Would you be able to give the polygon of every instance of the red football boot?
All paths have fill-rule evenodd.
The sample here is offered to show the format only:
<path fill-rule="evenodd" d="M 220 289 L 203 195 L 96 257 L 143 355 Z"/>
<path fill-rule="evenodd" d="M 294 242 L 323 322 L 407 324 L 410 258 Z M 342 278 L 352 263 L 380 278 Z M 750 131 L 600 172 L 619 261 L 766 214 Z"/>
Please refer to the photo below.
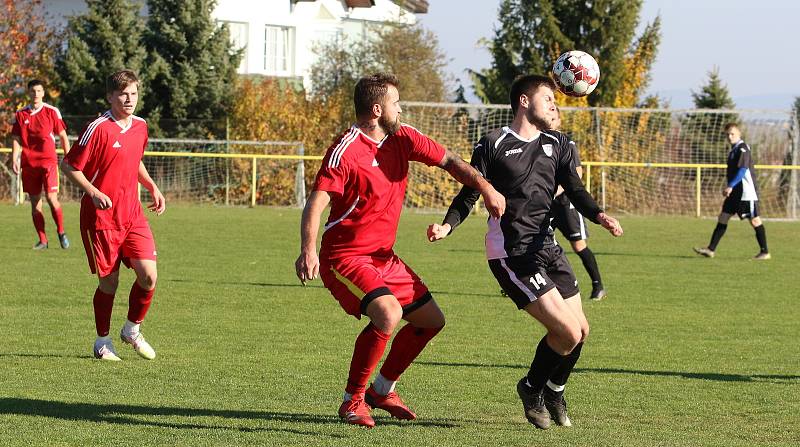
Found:
<path fill-rule="evenodd" d="M 395 418 L 405 420 L 412 420 L 416 419 L 417 415 L 407 407 L 396 392 L 392 391 L 388 395 L 383 396 L 376 392 L 371 385 L 370 388 L 366 391 L 365 398 L 367 404 L 374 408 L 380 408 L 390 413 Z"/>
<path fill-rule="evenodd" d="M 342 404 L 339 409 L 339 416 L 350 424 L 358 425 L 370 428 L 374 427 L 375 423 L 370 414 L 370 406 L 365 403 L 364 396 L 354 395 L 351 400 L 345 401 Z"/>

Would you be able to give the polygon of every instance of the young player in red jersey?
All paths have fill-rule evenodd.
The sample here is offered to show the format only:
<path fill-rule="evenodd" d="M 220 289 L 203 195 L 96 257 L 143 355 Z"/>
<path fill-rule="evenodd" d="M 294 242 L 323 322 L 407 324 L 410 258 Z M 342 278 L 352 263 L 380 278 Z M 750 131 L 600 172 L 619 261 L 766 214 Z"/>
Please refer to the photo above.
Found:
<path fill-rule="evenodd" d="M 354 99 L 357 122 L 327 150 L 312 192 L 304 209 L 301 226 L 301 252 L 296 262 L 296 272 L 303 284 L 319 275 L 326 287 L 346 312 L 359 319 L 364 314 L 371 320 L 356 340 L 343 402 L 338 413 L 347 423 L 370 427 L 375 424 L 370 414 L 370 407 L 382 408 L 398 419 L 415 419 L 416 415 L 405 405 L 394 390 L 397 380 L 428 343 L 445 326 L 444 316 L 423 282 L 393 251 L 408 178 L 409 161 L 416 161 L 445 169 L 460 182 L 471 186 L 482 193 L 488 210 L 494 216 L 503 215 L 506 200 L 471 167 L 459 157 L 412 127 L 400 123 L 398 80 L 393 75 L 376 74 L 359 80 L 355 88 Z M 368 390 L 366 385 L 383 354 L 391 335 L 402 318 L 408 322 L 396 335 L 384 364 Z M 332 209 L 324 230 L 319 257 L 316 251 L 316 243 L 322 211 L 329 203 Z"/>
<path fill-rule="evenodd" d="M 64 122 L 58 109 L 43 102 L 45 91 L 42 81 L 32 79 L 27 85 L 31 104 L 15 112 L 12 134 L 12 168 L 14 173 L 22 176 L 23 191 L 29 194 L 33 222 L 39 238 L 33 249 L 39 250 L 48 248 L 48 241 L 45 230 L 45 219 L 43 214 L 42 197 L 43 190 L 57 228 L 60 245 L 65 249 L 69 247 L 69 241 L 64 229 L 62 208 L 57 196 L 59 188 L 58 161 L 55 149 L 55 136 L 58 135 L 65 153 L 70 149 Z"/>
<path fill-rule="evenodd" d="M 130 292 L 127 320 L 120 334 L 122 341 L 133 346 L 138 355 L 146 359 L 155 359 L 155 351 L 145 340 L 139 329 L 152 301 L 157 277 L 155 242 L 138 197 L 137 182 L 142 184 L 151 194 L 154 202 L 147 207 L 159 215 L 165 211 L 165 199 L 141 162 L 148 140 L 147 122 L 133 114 L 138 100 L 138 78 L 131 70 L 123 70 L 110 75 L 106 82 L 107 99 L 112 108 L 88 125 L 62 163 L 62 168 L 68 178 L 85 192 L 81 202 L 81 233 L 91 272 L 98 274 L 99 282 L 93 300 L 97 336 L 93 351 L 97 359 L 120 361 L 109 336 L 112 306 L 117 288 L 120 262 L 135 270 L 136 278 Z"/>

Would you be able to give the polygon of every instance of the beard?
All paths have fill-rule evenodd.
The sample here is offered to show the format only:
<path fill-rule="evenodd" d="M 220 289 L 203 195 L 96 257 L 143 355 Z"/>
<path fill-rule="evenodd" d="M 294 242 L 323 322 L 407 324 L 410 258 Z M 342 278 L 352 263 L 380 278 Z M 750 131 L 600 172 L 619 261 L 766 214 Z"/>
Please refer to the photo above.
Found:
<path fill-rule="evenodd" d="M 552 118 L 548 115 L 536 112 L 533 108 L 528 108 L 526 111 L 526 117 L 529 122 L 534 125 L 540 130 L 550 129 L 552 125 Z"/>
<path fill-rule="evenodd" d="M 383 130 L 387 135 L 391 135 L 395 133 L 399 130 L 401 126 L 401 122 L 399 120 L 399 114 L 394 121 L 390 121 L 384 116 L 378 117 L 378 124 Z"/>

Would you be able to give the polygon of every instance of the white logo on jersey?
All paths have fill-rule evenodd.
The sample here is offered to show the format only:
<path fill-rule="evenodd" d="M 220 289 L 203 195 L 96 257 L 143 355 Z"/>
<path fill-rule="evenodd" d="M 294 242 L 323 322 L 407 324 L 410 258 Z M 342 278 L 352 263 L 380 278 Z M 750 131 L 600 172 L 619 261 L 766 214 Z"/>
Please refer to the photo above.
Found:
<path fill-rule="evenodd" d="M 553 150 L 553 146 L 550 144 L 546 144 L 542 146 L 544 153 L 549 157 L 553 156 L 552 155 Z"/>
<path fill-rule="evenodd" d="M 505 151 L 505 155 L 506 157 L 510 155 L 521 153 L 523 152 L 523 149 L 519 148 L 515 149 L 513 149 Z"/>
<path fill-rule="evenodd" d="M 112 147 L 116 148 L 120 148 L 122 147 L 120 143 L 117 141 L 116 140 Z"/>
<path fill-rule="evenodd" d="M 27 118 L 24 122 L 24 124 L 29 124 L 30 122 Z"/>
<path fill-rule="evenodd" d="M 373 159 L 372 166 L 375 167 L 379 166 L 379 165 L 376 159 Z"/>

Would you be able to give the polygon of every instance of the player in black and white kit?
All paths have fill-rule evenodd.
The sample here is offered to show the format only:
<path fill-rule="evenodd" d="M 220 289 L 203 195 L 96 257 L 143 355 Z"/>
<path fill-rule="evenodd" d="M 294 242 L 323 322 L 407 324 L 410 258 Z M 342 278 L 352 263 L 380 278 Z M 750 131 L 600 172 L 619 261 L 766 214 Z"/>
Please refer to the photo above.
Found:
<path fill-rule="evenodd" d="M 742 219 L 748 218 L 755 232 L 760 251 L 753 259 L 758 260 L 767 260 L 771 258 L 768 250 L 764 226 L 759 216 L 758 197 L 755 179 L 754 164 L 750 147 L 742 139 L 740 130 L 737 124 L 731 122 L 725 126 L 725 133 L 731 145 L 731 149 L 727 158 L 727 170 L 726 175 L 727 183 L 722 192 L 725 199 L 723 203 L 722 210 L 718 217 L 718 222 L 712 234 L 711 241 L 707 247 L 694 247 L 695 252 L 705 257 L 714 258 L 717 245 L 726 231 L 728 222 L 733 215 L 737 215 Z"/>
<path fill-rule="evenodd" d="M 591 280 L 592 288 L 589 298 L 593 300 L 602 300 L 607 294 L 602 283 L 600 272 L 594 254 L 587 244 L 588 232 L 584 218 L 563 192 L 563 188 L 559 185 L 551 209 L 551 228 L 559 230 L 564 237 L 568 240 L 573 250 L 580 259 Z M 570 147 L 573 153 L 574 168 L 578 176 L 582 178 L 582 168 L 579 153 L 574 142 L 570 141 Z M 560 110 L 556 107 L 556 114 L 551 126 L 551 130 L 560 130 L 561 126 Z"/>
<path fill-rule="evenodd" d="M 563 396 L 564 386 L 580 354 L 582 345 L 589 331 L 589 325 L 583 312 L 576 278 L 560 246 L 556 244 L 549 223 L 549 215 L 557 185 L 562 185 L 567 195 L 583 215 L 605 227 L 616 237 L 623 233 L 617 220 L 605 214 L 586 191 L 574 168 L 569 138 L 559 132 L 548 129 L 555 113 L 554 91 L 555 85 L 549 77 L 529 75 L 517 79 L 511 87 L 510 100 L 515 116 L 510 126 L 495 130 L 484 136 L 475 146 L 471 163 L 506 199 L 506 213 L 500 218 L 489 218 L 486 239 L 486 252 L 490 269 L 505 292 L 514 302 L 546 327 L 547 333 L 539 343 L 529 373 L 518 382 L 517 387 L 528 421 L 542 429 L 549 428 L 551 415 L 559 425 L 571 425 Z M 444 238 L 468 216 L 478 196 L 474 190 L 464 187 L 453 201 L 442 225 L 432 224 L 428 229 L 428 240 L 435 241 Z"/>

